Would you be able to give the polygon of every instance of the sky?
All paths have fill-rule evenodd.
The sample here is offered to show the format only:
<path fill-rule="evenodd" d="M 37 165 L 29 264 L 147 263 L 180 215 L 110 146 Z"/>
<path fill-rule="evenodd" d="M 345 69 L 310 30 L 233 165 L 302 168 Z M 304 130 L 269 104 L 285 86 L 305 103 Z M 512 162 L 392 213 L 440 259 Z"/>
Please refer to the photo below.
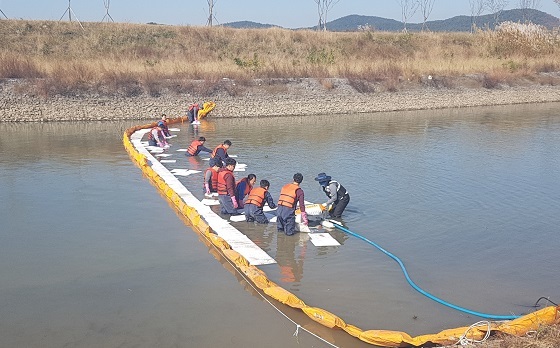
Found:
<path fill-rule="evenodd" d="M 106 4 L 110 5 L 108 12 L 115 22 L 136 23 L 145 23 L 152 22 L 171 25 L 185 25 L 198 26 L 206 24 L 208 16 L 208 0 L 69 0 L 38 0 L 0 0 L 0 9 L 9 19 L 50 20 L 68 20 L 69 3 L 72 11 L 72 18 L 85 22 L 100 22 L 107 13 Z M 214 25 L 244 20 L 267 24 L 272 24 L 287 28 L 297 28 L 316 26 L 318 19 L 316 2 L 311 0 L 214 0 Z M 397 0 L 340 0 L 328 13 L 328 21 L 352 14 L 375 16 L 401 20 L 401 8 Z M 435 0 L 434 8 L 428 20 L 444 19 L 460 15 L 470 15 L 469 0 Z M 539 9 L 560 18 L 560 7 L 551 0 L 541 0 Z M 519 7 L 519 0 L 510 0 L 506 9 Z M 422 22 L 419 11 L 408 22 Z M 0 12 L 0 19 L 4 17 Z"/>

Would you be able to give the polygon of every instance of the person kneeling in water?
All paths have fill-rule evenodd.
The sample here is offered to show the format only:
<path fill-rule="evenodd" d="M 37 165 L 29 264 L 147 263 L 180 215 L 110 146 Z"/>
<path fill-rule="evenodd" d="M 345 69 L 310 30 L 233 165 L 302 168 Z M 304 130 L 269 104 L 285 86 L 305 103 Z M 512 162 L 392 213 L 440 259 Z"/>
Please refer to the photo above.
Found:
<path fill-rule="evenodd" d="M 255 221 L 258 223 L 265 224 L 270 223 L 264 214 L 263 209 L 264 204 L 267 203 L 270 208 L 274 209 L 276 206 L 273 200 L 271 195 L 268 190 L 270 185 L 269 181 L 265 180 L 260 180 L 260 187 L 253 188 L 250 192 L 248 197 L 245 203 L 244 211 L 247 222 L 251 222 Z"/>

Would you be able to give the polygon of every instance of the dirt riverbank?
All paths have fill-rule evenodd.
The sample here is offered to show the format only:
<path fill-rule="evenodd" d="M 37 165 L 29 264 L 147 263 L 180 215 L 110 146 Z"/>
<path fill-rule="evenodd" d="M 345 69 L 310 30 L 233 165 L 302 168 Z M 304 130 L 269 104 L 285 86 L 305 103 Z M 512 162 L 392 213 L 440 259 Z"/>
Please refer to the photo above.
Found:
<path fill-rule="evenodd" d="M 436 78 L 425 78 L 417 83 L 400 83 L 396 90 L 388 91 L 373 85 L 352 86 L 346 79 L 309 79 L 255 80 L 249 85 L 241 85 L 226 79 L 218 82 L 209 92 L 177 94 L 164 92 L 156 96 L 145 95 L 129 96 L 109 96 L 79 93 L 74 95 L 45 97 L 22 91 L 22 82 L 17 80 L 0 80 L 0 122 L 42 122 L 63 121 L 157 119 L 162 112 L 171 117 L 184 116 L 188 104 L 194 101 L 214 100 L 218 105 L 209 117 L 260 117 L 301 115 L 366 113 L 388 111 L 449 108 L 530 103 L 560 102 L 560 83 L 545 85 L 527 83 L 514 86 L 500 85 L 489 88 L 481 87 L 477 77 L 470 77 L 458 82 L 443 81 Z M 560 76 L 554 76 L 553 81 L 560 80 Z"/>

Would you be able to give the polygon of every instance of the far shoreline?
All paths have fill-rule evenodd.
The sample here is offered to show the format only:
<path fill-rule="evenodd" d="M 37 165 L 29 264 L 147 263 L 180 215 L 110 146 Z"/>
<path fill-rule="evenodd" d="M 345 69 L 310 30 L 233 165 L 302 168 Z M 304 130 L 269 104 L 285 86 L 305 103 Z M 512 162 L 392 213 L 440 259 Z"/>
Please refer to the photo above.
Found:
<path fill-rule="evenodd" d="M 162 93 L 158 96 L 143 95 L 130 97 L 120 96 L 105 96 L 81 93 L 70 96 L 58 96 L 40 97 L 19 92 L 22 82 L 14 79 L 0 81 L 0 122 L 42 122 L 87 121 L 148 120 L 158 119 L 163 113 L 172 118 L 185 116 L 189 103 L 212 100 L 217 104 L 216 109 L 208 116 L 212 118 L 237 118 L 356 114 L 399 111 L 466 108 L 471 107 L 560 102 L 560 85 L 541 85 L 528 83 L 514 86 L 502 85 L 493 88 L 469 87 L 463 83 L 458 87 L 449 88 L 439 85 L 436 78 L 417 84 L 401 83 L 398 90 L 392 92 L 373 89 L 364 93 L 358 91 L 345 79 L 325 79 L 303 78 L 277 81 L 273 80 L 254 80 L 251 86 L 236 85 L 233 80 L 224 79 L 221 83 L 222 88 L 208 96 L 180 95 L 173 93 Z"/>

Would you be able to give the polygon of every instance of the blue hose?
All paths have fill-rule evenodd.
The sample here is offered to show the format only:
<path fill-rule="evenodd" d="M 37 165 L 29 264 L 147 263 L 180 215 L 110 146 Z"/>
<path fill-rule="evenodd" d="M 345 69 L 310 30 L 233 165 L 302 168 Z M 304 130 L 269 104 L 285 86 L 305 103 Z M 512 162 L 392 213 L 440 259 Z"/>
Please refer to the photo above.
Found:
<path fill-rule="evenodd" d="M 398 263 L 402 270 L 408 283 L 417 291 L 429 298 L 441 304 L 459 311 L 487 319 L 502 320 L 512 320 L 520 317 L 521 316 L 509 315 L 496 315 L 483 313 L 470 310 L 447 302 L 425 291 L 416 285 L 411 279 L 402 261 L 398 257 L 384 249 L 377 244 L 362 236 L 347 229 L 335 221 L 328 220 L 337 228 L 348 234 L 358 238 L 372 245 L 393 259 Z"/>

